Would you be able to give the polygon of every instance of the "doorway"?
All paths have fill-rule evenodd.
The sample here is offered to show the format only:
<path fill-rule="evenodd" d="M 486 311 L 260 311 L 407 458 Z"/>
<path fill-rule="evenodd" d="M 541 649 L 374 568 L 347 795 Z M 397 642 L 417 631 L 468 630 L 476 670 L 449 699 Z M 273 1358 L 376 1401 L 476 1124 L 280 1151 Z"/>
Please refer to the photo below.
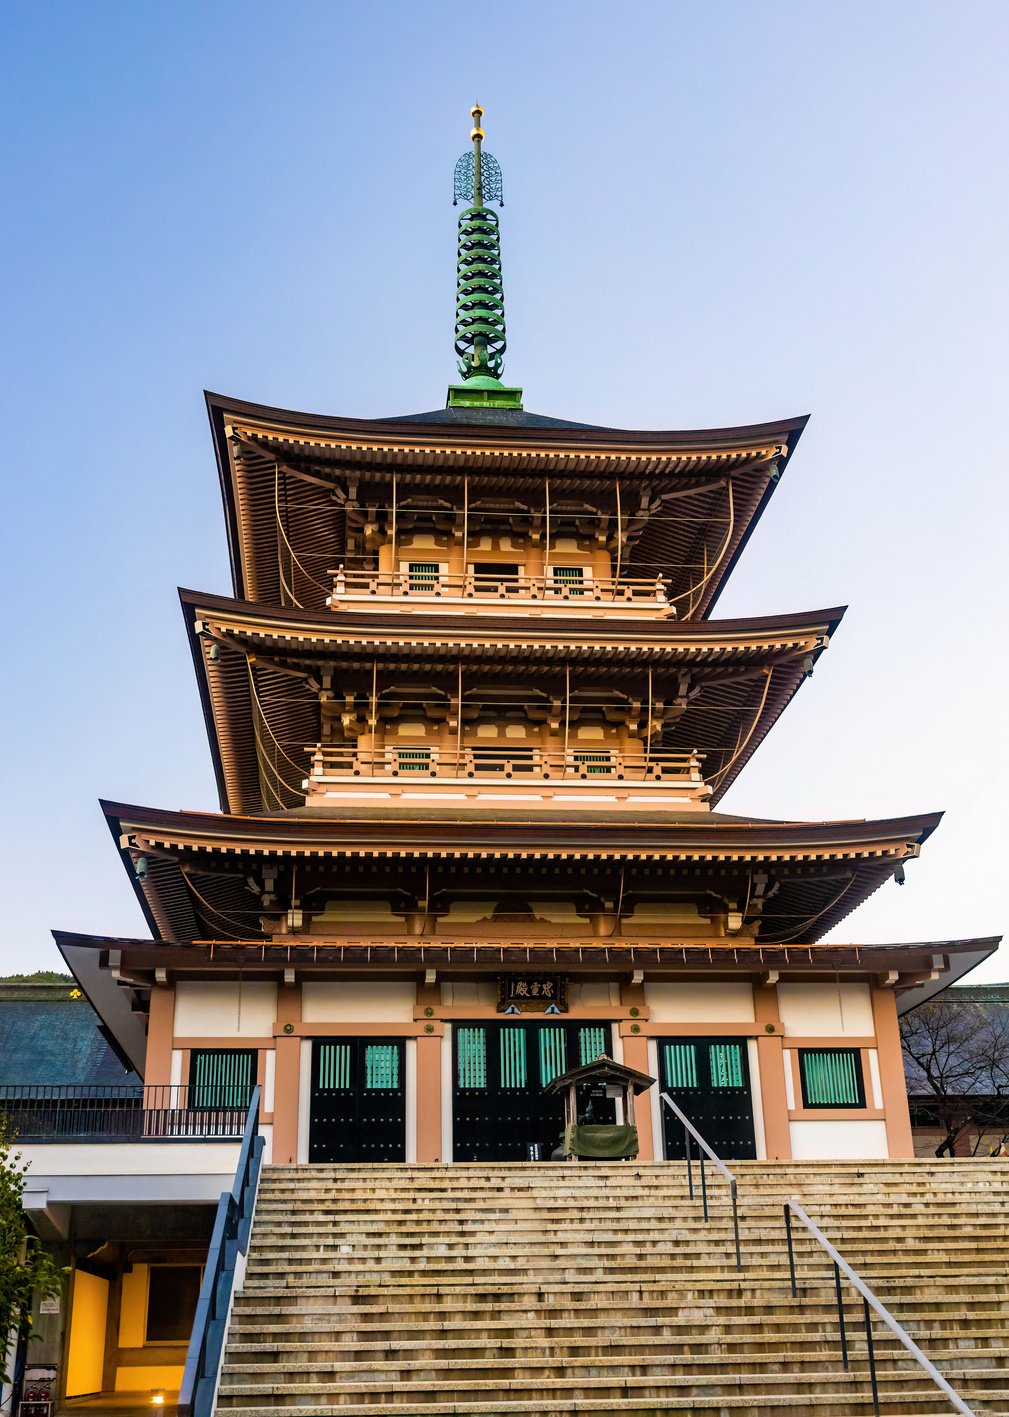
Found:
<path fill-rule="evenodd" d="M 658 1039 L 662 1091 L 667 1091 L 721 1159 L 756 1159 L 752 1100 L 746 1039 L 732 1038 Z M 667 1107 L 662 1106 L 665 1153 L 667 1159 L 683 1159 L 685 1153 L 683 1127 Z"/>
<path fill-rule="evenodd" d="M 312 1052 L 309 1162 L 396 1162 L 405 1160 L 405 1044 L 403 1039 L 374 1038 L 347 1038 L 335 1040 L 315 1039 Z"/>
<path fill-rule="evenodd" d="M 517 1019 L 513 1021 L 460 1023 L 453 1028 L 453 1160 L 463 1162 L 493 1162 L 547 1159 L 563 1138 L 563 1100 L 542 1091 L 552 1079 L 611 1050 L 611 1026 L 607 1023 L 552 1022 Z M 614 1121 L 612 1099 L 585 1097 L 583 1106 L 592 1108 L 592 1121 Z"/>

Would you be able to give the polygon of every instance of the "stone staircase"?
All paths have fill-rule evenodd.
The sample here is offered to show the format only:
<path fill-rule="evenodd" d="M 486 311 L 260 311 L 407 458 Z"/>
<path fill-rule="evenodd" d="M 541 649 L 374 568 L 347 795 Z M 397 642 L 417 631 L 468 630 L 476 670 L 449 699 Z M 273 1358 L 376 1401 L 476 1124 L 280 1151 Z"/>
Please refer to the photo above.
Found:
<path fill-rule="evenodd" d="M 842 1371 L 831 1263 L 804 1231 L 796 1229 L 799 1299 L 790 1296 L 782 1214 L 782 1198 L 793 1194 L 977 1414 L 1009 1413 L 1009 1162 L 737 1163 L 744 1270 L 734 1269 L 727 1187 L 709 1171 L 710 1224 L 703 1224 L 699 1197 L 689 1200 L 683 1165 L 638 1163 L 273 1167 L 263 1173 L 244 1289 L 235 1300 L 216 1410 L 252 1417 L 304 1417 L 338 1408 L 341 1417 L 610 1413 L 644 1417 L 672 1413 L 869 1417 L 872 1412 L 860 1300 L 846 1290 L 851 1372 Z M 874 1326 L 881 1412 L 890 1417 L 952 1412 L 950 1403 L 878 1321 Z"/>

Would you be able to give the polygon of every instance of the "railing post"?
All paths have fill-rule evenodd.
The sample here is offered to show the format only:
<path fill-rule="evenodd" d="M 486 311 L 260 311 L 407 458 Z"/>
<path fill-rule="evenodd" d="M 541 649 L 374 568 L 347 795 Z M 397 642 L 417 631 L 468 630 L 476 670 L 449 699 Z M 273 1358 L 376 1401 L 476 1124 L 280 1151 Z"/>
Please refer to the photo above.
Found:
<path fill-rule="evenodd" d="M 692 1160 L 690 1135 L 688 1129 L 684 1126 L 683 1130 L 684 1134 L 688 1179 L 688 1190 L 690 1199 L 694 1199 L 694 1188 L 692 1170 Z"/>
<path fill-rule="evenodd" d="M 842 1354 L 843 1368 L 845 1372 L 849 1371 L 849 1362 L 840 1274 L 839 1266 L 835 1261 L 833 1265 L 835 1282 L 835 1290 L 838 1312 L 839 1328 Z"/>
<path fill-rule="evenodd" d="M 880 1417 L 879 1399 L 874 1350 L 871 1323 L 871 1314 L 868 1302 L 863 1296 L 863 1308 L 871 1389 L 875 1416 Z"/>
<path fill-rule="evenodd" d="M 701 1181 L 703 1218 L 706 1223 L 709 1219 L 706 1182 L 705 1163 L 705 1154 L 703 1148 L 700 1151 L 700 1167 Z"/>
<path fill-rule="evenodd" d="M 797 1293 L 790 1211 L 787 1202 L 784 1206 L 784 1215 L 790 1276 L 791 1294 L 793 1298 L 797 1298 Z"/>

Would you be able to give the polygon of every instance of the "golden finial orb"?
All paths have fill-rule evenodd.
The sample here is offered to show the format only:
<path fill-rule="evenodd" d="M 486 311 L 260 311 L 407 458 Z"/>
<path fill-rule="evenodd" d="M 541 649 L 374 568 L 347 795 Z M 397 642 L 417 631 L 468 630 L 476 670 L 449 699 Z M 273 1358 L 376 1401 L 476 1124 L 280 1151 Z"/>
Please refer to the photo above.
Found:
<path fill-rule="evenodd" d="M 482 141 L 484 137 L 484 132 L 480 124 L 484 111 L 480 105 L 476 104 L 471 110 L 471 117 L 474 121 L 474 126 L 470 135 L 472 141 Z"/>

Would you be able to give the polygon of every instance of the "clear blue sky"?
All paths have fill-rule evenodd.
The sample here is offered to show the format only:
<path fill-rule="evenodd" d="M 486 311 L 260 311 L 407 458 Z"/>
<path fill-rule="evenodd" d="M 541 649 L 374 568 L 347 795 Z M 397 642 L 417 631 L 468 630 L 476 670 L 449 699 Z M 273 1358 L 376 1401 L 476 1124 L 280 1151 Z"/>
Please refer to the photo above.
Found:
<path fill-rule="evenodd" d="M 851 604 L 834 646 L 725 801 L 727 810 L 812 819 L 948 809 L 903 889 L 889 884 L 835 933 L 852 940 L 924 939 L 999 932 L 1006 926 L 1006 462 L 1009 4 L 1005 0 L 683 3 L 272 3 L 7 0 L 0 17 L 3 252 L 4 605 L 2 966 L 52 967 L 51 927 L 125 934 L 146 932 L 96 799 L 215 810 L 213 776 L 175 586 L 229 592 L 225 534 L 201 390 L 307 410 L 373 417 L 440 407 L 453 369 L 454 160 L 466 147 L 471 103 L 484 103 L 489 147 L 505 169 L 503 240 L 510 341 L 507 372 L 534 411 L 627 427 L 701 427 L 812 413 L 809 429 L 718 610 L 732 616 Z M 982 977 L 1009 977 L 1000 959 Z"/>

